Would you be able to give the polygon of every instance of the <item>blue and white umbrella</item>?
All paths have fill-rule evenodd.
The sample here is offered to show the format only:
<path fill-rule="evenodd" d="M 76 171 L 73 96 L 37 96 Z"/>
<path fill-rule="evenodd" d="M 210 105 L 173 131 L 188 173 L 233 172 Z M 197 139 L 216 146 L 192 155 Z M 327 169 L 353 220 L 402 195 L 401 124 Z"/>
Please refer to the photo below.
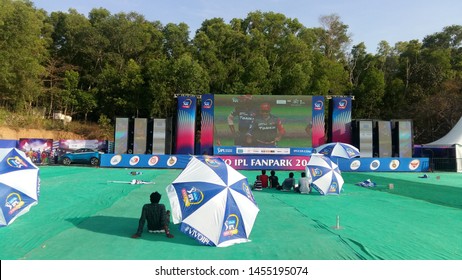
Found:
<path fill-rule="evenodd" d="M 359 149 L 352 145 L 346 143 L 338 142 L 334 142 L 332 143 L 328 143 L 320 146 L 316 148 L 317 153 L 319 153 L 331 158 L 334 157 L 350 159 L 356 157 L 360 156 L 360 152 Z"/>
<path fill-rule="evenodd" d="M 327 157 L 320 154 L 313 154 L 310 159 L 306 167 L 306 171 L 307 177 L 309 177 L 312 183 L 312 185 L 321 195 L 336 194 L 340 193 L 344 183 L 344 180 L 338 167 L 338 166 Z"/>
<path fill-rule="evenodd" d="M 0 218 L 0 227 L 7 226 L 14 222 L 20 216 L 28 212 L 30 208 L 38 203 L 40 189 L 39 170 L 25 154 L 25 153 L 15 148 L 0 148 L 0 201 L 1 205 Z"/>
<path fill-rule="evenodd" d="M 247 178 L 234 169 L 219 158 L 204 156 L 206 157 L 193 157 L 185 168 L 173 182 L 166 188 L 170 203 L 172 219 L 175 224 L 181 223 L 179 230 L 205 245 L 224 247 L 239 243 L 247 242 L 259 210 L 258 206 L 251 191 Z"/>

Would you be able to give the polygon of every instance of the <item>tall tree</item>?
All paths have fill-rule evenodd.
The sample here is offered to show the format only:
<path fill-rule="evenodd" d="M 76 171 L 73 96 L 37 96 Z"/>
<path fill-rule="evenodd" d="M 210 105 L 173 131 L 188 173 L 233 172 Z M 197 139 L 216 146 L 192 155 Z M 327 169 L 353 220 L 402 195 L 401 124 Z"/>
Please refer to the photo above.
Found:
<path fill-rule="evenodd" d="M 169 72 L 170 76 L 169 83 L 170 91 L 175 94 L 193 94 L 198 95 L 209 91 L 208 83 L 209 84 L 207 72 L 200 66 L 198 62 L 194 60 L 190 54 L 183 54 L 179 59 L 170 62 L 169 68 Z"/>
<path fill-rule="evenodd" d="M 348 25 L 344 24 L 341 20 L 339 15 L 335 14 L 321 16 L 319 20 L 321 25 L 322 32 L 320 35 L 320 43 L 321 49 L 327 58 L 333 60 L 344 60 L 346 56 L 346 51 L 351 41 L 351 37 L 348 33 Z"/>
<path fill-rule="evenodd" d="M 226 93 L 226 85 L 230 83 L 232 78 L 232 74 L 230 65 L 242 60 L 245 55 L 246 37 L 238 30 L 233 29 L 230 25 L 225 24 L 222 18 L 214 18 L 209 20 L 204 21 L 200 29 L 198 29 L 192 43 L 194 48 L 193 54 L 195 59 L 197 59 L 202 68 L 207 71 L 210 81 L 210 91 L 214 93 Z"/>
<path fill-rule="evenodd" d="M 47 57 L 46 44 L 49 41 L 42 32 L 44 26 L 43 21 L 46 16 L 44 12 L 35 10 L 30 2 L 4 0 L 0 0 L 0 35 L 0 101 L 5 106 L 10 108 L 24 110 L 28 112 L 40 101 L 41 91 L 41 82 L 40 78 L 44 71 L 42 63 Z"/>
<path fill-rule="evenodd" d="M 380 119 L 381 113 L 381 109 L 383 106 L 383 99 L 385 91 L 385 82 L 383 73 L 374 67 L 370 67 L 365 70 L 364 76 L 360 84 L 356 88 L 354 92 L 355 97 L 354 110 L 353 110 L 355 118 Z"/>
<path fill-rule="evenodd" d="M 183 54 L 191 52 L 191 48 L 189 38 L 189 28 L 187 24 L 183 23 L 178 24 L 168 23 L 163 29 L 163 33 L 165 41 L 164 42 L 164 50 L 169 58 L 176 59 L 180 58 Z"/>

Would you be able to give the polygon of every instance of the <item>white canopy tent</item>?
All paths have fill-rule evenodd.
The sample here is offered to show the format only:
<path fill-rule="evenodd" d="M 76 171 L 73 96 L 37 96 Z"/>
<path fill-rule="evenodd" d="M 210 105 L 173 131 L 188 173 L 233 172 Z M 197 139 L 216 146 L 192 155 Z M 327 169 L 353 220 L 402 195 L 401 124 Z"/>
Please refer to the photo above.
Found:
<path fill-rule="evenodd" d="M 461 117 L 455 126 L 443 137 L 436 141 L 423 145 L 424 147 L 439 146 L 454 146 L 455 150 L 456 164 L 457 168 L 457 172 L 462 172 L 462 117 Z"/>

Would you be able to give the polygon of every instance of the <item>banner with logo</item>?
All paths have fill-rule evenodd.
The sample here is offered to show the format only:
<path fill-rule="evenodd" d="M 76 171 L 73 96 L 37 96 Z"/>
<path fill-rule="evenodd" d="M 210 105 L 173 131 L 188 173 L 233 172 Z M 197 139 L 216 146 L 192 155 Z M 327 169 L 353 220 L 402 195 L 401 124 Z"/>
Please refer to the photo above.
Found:
<path fill-rule="evenodd" d="M 63 139 L 59 140 L 59 148 L 66 151 L 74 151 L 81 148 L 87 148 L 105 152 L 108 148 L 108 141 L 104 140 L 74 140 Z"/>
<path fill-rule="evenodd" d="M 136 155 L 130 154 L 102 154 L 100 166 L 103 167 L 141 168 L 159 168 L 184 169 L 193 156 L 200 158 L 204 156 L 176 155 L 152 155 L 140 154 Z M 259 170 L 263 169 L 286 170 L 304 170 L 305 167 L 309 159 L 309 156 L 220 156 L 224 161 L 235 169 L 246 170 Z"/>
<path fill-rule="evenodd" d="M 175 154 L 194 154 L 195 133 L 196 111 L 196 96 L 179 96 L 178 99 L 177 122 L 175 148 Z"/>
<path fill-rule="evenodd" d="M 47 164 L 51 161 L 52 155 L 53 139 L 28 138 L 19 138 L 18 149 L 24 152 L 26 156 L 30 158 L 34 164 Z"/>
<path fill-rule="evenodd" d="M 335 97 L 330 101 L 333 102 L 332 110 L 331 114 L 332 114 L 332 142 L 341 142 L 351 144 L 352 140 L 351 129 L 351 108 L 352 110 L 351 101 L 351 97 Z"/>
<path fill-rule="evenodd" d="M 200 142 L 195 144 L 199 146 L 199 150 L 195 150 L 197 155 L 202 155 L 204 154 L 209 155 L 213 155 L 214 127 L 214 94 L 203 94 L 201 100 L 201 122 L 200 139 L 199 137 Z"/>
<path fill-rule="evenodd" d="M 161 155 L 139 154 L 136 155 L 132 154 L 102 154 L 100 160 L 100 167 L 110 167 L 133 168 L 156 168 L 163 169 L 167 168 L 176 169 L 183 169 L 187 164 L 192 157 L 189 155 Z"/>
<path fill-rule="evenodd" d="M 18 140 L 12 140 L 0 139 L 0 148 L 17 148 L 18 144 Z"/>
<path fill-rule="evenodd" d="M 349 159 L 339 158 L 337 162 L 340 170 L 347 172 L 389 172 L 393 171 L 410 172 L 425 172 L 429 170 L 429 158 L 357 158 Z"/>
<path fill-rule="evenodd" d="M 311 128 L 312 136 L 311 134 L 312 140 L 312 147 L 315 148 L 326 143 L 325 126 L 325 104 L 323 96 L 313 96 L 312 101 L 312 123 Z"/>
<path fill-rule="evenodd" d="M 222 159 L 229 165 L 235 169 L 240 170 L 281 170 L 304 171 L 311 156 L 272 155 L 247 155 L 243 156 L 235 155 L 223 155 L 217 157 Z M 192 157 L 201 157 L 203 156 L 180 155 L 153 155 L 141 154 L 137 155 L 129 154 L 102 154 L 100 167 L 136 168 L 184 169 Z M 355 158 L 351 160 L 340 158 L 337 162 L 341 171 L 356 171 L 361 172 L 382 171 L 387 172 L 392 171 L 417 172 L 428 171 L 429 165 L 429 158 Z"/>

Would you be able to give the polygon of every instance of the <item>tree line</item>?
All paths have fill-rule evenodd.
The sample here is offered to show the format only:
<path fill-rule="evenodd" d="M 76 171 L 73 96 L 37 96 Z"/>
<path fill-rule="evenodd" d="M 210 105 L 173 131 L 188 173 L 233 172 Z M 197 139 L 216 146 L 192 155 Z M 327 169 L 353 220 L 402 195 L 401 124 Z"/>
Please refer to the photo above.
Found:
<path fill-rule="evenodd" d="M 193 35 L 185 23 L 177 24 L 146 20 L 144 16 L 135 12 L 112 14 L 104 8 L 95 8 L 86 16 L 73 9 L 66 12 L 48 12 L 36 8 L 31 1 L 0 0 L 0 106 L 11 111 L 30 113 L 38 109 L 48 118 L 57 110 L 78 120 L 96 122 L 102 118 L 113 120 L 117 117 L 171 117 L 175 112 L 175 95 L 212 93 L 218 94 L 289 95 L 354 95 L 352 119 L 412 119 L 414 123 L 415 143 L 420 144 L 431 142 L 446 134 L 462 115 L 462 25 L 447 26 L 440 32 L 428 35 L 420 41 L 416 39 L 391 45 L 385 41 L 380 42 L 375 53 L 369 53 L 363 42 L 352 46 L 347 24 L 336 14 L 319 16 L 319 27 L 305 27 L 296 19 L 291 19 L 279 13 L 254 11 L 249 13 L 245 19 L 234 18 L 228 24 L 221 18 L 206 19 Z"/>

